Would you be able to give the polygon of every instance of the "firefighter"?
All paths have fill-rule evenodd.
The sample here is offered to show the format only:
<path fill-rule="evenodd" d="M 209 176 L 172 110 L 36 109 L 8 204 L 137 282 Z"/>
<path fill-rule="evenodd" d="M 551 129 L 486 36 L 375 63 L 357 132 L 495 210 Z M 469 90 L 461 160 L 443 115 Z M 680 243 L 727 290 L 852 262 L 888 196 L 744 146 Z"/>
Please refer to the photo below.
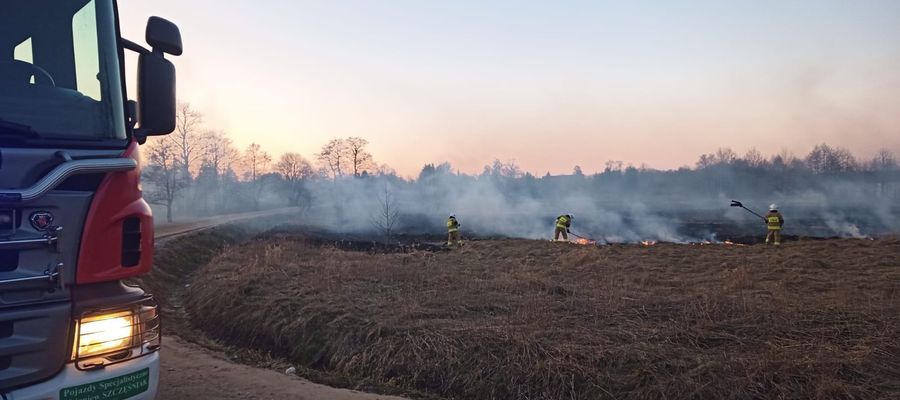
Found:
<path fill-rule="evenodd" d="M 571 225 L 571 223 L 574 218 L 573 214 L 565 214 L 559 216 L 556 220 L 556 227 L 553 241 L 558 241 L 560 235 L 562 235 L 563 240 L 565 241 L 569 240 L 567 234 Z"/>
<path fill-rule="evenodd" d="M 779 212 L 776 204 L 771 204 L 769 207 L 769 212 L 765 218 L 768 232 L 765 241 L 766 245 L 772 242 L 775 246 L 779 246 L 781 241 L 781 232 L 784 222 L 784 218 Z"/>
<path fill-rule="evenodd" d="M 448 240 L 447 245 L 450 246 L 456 245 L 459 246 L 463 245 L 460 239 L 459 229 L 460 225 L 455 216 L 456 215 L 451 213 L 447 221 L 448 236 Z"/>

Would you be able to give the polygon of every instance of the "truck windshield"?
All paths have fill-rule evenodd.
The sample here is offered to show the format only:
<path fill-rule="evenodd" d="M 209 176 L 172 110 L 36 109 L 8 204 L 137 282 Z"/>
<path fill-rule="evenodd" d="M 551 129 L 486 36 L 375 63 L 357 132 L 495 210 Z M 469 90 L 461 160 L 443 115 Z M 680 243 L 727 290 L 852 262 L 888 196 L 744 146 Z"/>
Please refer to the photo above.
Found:
<path fill-rule="evenodd" d="M 5 0 L 0 3 L 0 143 L 31 143 L 43 141 L 61 142 L 122 140 L 126 139 L 122 87 L 120 75 L 114 5 L 112 0 Z"/>

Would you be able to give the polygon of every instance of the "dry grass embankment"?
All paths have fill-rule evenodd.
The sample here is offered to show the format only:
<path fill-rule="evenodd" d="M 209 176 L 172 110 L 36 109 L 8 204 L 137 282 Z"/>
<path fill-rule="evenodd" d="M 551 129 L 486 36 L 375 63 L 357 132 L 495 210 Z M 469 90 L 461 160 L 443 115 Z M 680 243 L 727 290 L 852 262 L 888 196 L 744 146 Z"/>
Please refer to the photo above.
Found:
<path fill-rule="evenodd" d="M 131 279 L 131 282 L 143 288 L 147 292 L 153 294 L 161 307 L 162 323 L 164 338 L 174 334 L 194 341 L 205 342 L 203 335 L 193 329 L 187 319 L 182 306 L 183 294 L 195 270 L 209 262 L 226 247 L 237 244 L 255 235 L 253 230 L 233 225 L 229 225 L 170 238 L 157 243 L 154 256 L 154 268 L 150 273 Z"/>
<path fill-rule="evenodd" d="M 446 397 L 480 399 L 599 399 L 900 398 L 900 239 L 791 242 L 780 248 L 752 246 L 619 245 L 598 247 L 521 240 L 475 241 L 454 252 L 371 255 L 313 245 L 301 236 L 281 233 L 258 238 L 227 250 L 200 271 L 201 276 L 187 292 L 186 304 L 194 325 L 228 343 L 271 351 L 301 364 L 360 379 L 424 391 Z"/>

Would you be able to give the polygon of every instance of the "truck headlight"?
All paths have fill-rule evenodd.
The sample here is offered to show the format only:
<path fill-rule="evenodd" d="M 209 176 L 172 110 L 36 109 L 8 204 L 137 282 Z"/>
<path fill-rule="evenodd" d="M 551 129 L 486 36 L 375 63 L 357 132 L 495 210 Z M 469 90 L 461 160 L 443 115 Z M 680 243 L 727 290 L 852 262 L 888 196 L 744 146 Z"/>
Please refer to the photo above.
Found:
<path fill-rule="evenodd" d="M 78 345 L 76 358 L 84 357 L 127 349 L 131 347 L 134 340 L 134 334 L 136 330 L 135 315 L 132 311 L 117 312 L 86 316 L 77 323 L 76 331 L 78 335 L 77 341 Z"/>
<path fill-rule="evenodd" d="M 88 369 L 97 368 L 134 358 L 158 350 L 161 338 L 157 305 L 150 296 L 135 303 L 119 308 L 93 312 L 84 314 L 75 321 L 75 335 L 73 343 L 72 358 L 79 369 Z"/>

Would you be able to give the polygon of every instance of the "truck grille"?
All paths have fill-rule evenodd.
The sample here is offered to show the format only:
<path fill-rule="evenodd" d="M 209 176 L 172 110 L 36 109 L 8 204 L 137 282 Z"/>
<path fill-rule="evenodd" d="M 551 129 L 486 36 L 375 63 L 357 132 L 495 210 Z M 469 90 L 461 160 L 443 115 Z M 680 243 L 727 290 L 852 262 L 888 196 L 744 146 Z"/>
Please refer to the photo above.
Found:
<path fill-rule="evenodd" d="M 56 375 L 70 359 L 74 329 L 73 308 L 81 300 L 73 294 L 81 285 L 77 285 L 78 260 L 86 219 L 99 186 L 107 175 L 104 171 L 118 170 L 120 164 L 133 169 L 132 161 L 121 161 L 122 149 L 62 149 L 49 148 L 3 148 L 0 169 L 0 265 L 0 393 L 42 381 Z M 115 302 L 114 295 L 99 289 L 83 288 L 83 297 L 97 303 Z M 126 261 L 130 261 L 138 247 L 128 246 L 122 254 Z M 49 227 L 33 218 L 49 213 Z M 79 164 L 73 168 L 56 169 L 70 161 Z M 120 248 L 108 248 L 109 253 L 118 256 Z M 30 201 L 20 201 L 24 195 L 31 197 Z M 132 234 L 129 229 L 122 234 Z"/>
<path fill-rule="evenodd" d="M 13 309 L 0 309 L 0 391 L 8 390 L 17 386 L 48 378 L 56 374 L 66 361 L 69 332 L 70 310 L 71 305 L 67 302 L 41 306 L 21 307 Z"/>

